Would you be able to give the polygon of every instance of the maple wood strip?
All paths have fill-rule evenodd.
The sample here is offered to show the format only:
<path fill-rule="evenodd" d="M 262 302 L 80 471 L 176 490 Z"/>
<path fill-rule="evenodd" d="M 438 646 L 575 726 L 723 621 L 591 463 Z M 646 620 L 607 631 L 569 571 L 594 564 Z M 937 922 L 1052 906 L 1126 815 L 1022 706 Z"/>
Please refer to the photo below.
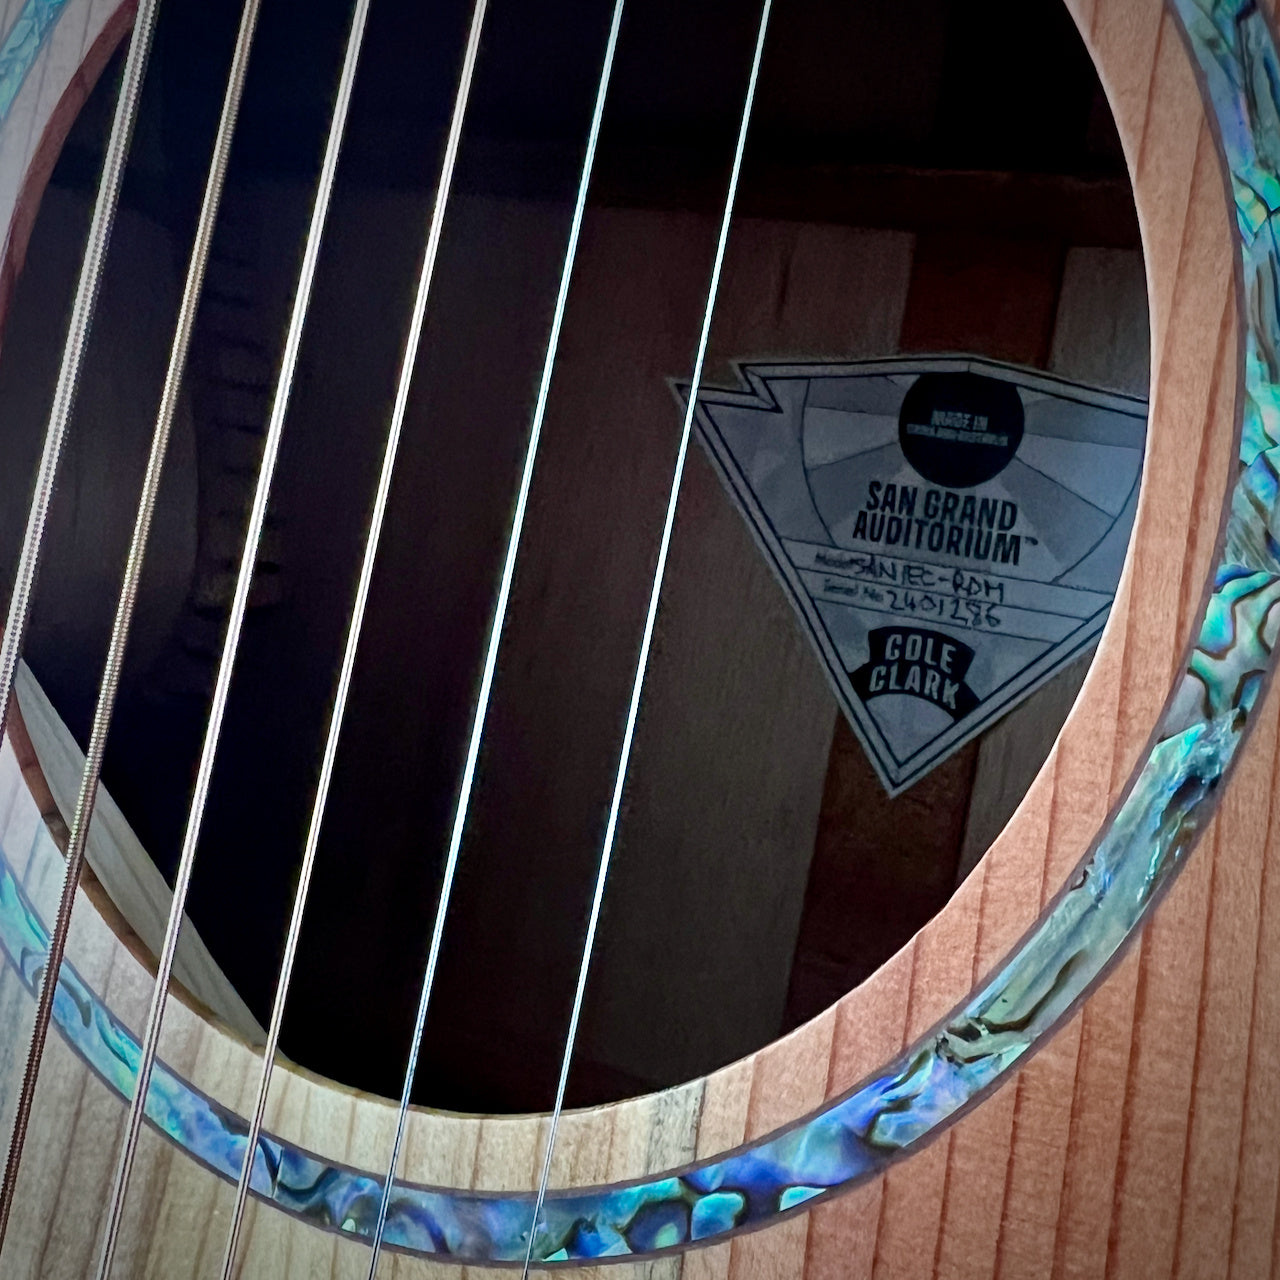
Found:
<path fill-rule="evenodd" d="M 24 1162 L 23 1176 L 18 1185 L 10 1225 L 0 1257 L 0 1274 L 34 1278 L 49 1275 L 83 1275 L 92 1246 L 93 1210 L 101 1196 L 89 1200 L 90 1211 L 71 1220 L 59 1220 L 54 1210 L 64 1189 L 74 1198 L 76 1192 L 95 1194 L 94 1169 L 82 1170 L 68 1163 L 75 1146 L 72 1126 L 79 1117 L 81 1099 L 94 1083 L 71 1051 L 61 1041 L 51 1037 L 47 1068 L 42 1071 L 33 1111 L 33 1125 L 41 1136 L 38 1159 Z M 92 1123 L 93 1107 L 84 1122 Z M 78 1181 L 88 1172 L 89 1182 Z"/>
<path fill-rule="evenodd" d="M 728 1280 L 732 1249 L 732 1242 L 726 1242 L 707 1248 L 692 1251 L 683 1256 L 681 1280 Z"/>
<path fill-rule="evenodd" d="M 225 1232 L 219 1228 L 228 1220 L 235 1194 L 227 1183 L 187 1160 L 154 1132 L 147 1131 L 143 1150 L 147 1174 L 142 1195 L 132 1191 L 124 1227 L 130 1249 L 130 1261 L 121 1260 L 122 1273 L 177 1280 L 211 1280 L 220 1274 L 220 1249 Z"/>
<path fill-rule="evenodd" d="M 585 1280 L 612 1280 L 613 1273 L 619 1272 L 618 1280 L 681 1280 L 684 1259 L 681 1254 L 648 1261 L 583 1267 L 579 1269 Z M 484 1274 L 491 1280 L 507 1280 L 513 1274 L 510 1270 L 499 1272 L 495 1270 Z M 449 1280 L 445 1276 L 440 1280 Z"/>
<path fill-rule="evenodd" d="M 606 1180 L 619 1180 L 630 1175 L 631 1170 L 641 1168 L 652 1174 L 693 1162 L 695 1157 L 699 1118 L 702 1112 L 703 1082 L 697 1081 L 650 1097 L 636 1106 L 641 1123 L 623 1124 L 623 1113 L 615 1115 Z"/>
<path fill-rule="evenodd" d="M 0 1026 L 13 1029 L 14 1034 L 0 1039 L 0 1078 L 12 1078 L 23 1070 L 23 1057 L 34 1022 L 34 1009 L 28 991 L 15 970 L 6 965 L 0 973 Z M 12 1091 L 7 1091 L 0 1099 L 0 1144 L 7 1144 L 12 1132 L 17 1100 Z"/>

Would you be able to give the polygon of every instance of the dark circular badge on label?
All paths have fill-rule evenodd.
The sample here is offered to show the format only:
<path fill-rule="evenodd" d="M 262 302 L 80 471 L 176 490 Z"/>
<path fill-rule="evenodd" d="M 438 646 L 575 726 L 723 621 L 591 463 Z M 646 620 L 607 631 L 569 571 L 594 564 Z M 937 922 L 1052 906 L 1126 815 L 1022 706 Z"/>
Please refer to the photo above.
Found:
<path fill-rule="evenodd" d="M 1024 411 L 1018 391 L 1013 384 L 969 372 L 922 374 L 907 392 L 899 414 L 899 440 L 906 459 L 923 478 L 942 487 L 957 489 L 978 485 L 998 475 L 1015 456 L 1024 433 Z"/>

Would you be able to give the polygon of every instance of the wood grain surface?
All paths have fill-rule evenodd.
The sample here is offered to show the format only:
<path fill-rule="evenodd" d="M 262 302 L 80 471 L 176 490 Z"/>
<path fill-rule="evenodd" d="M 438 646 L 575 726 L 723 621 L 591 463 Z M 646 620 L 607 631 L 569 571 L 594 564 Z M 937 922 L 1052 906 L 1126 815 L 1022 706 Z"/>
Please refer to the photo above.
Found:
<path fill-rule="evenodd" d="M 932 1144 L 869 1184 L 773 1228 L 677 1258 L 580 1270 L 623 1280 L 845 1280 L 850 1277 L 1255 1277 L 1275 1274 L 1280 1104 L 1280 890 L 1270 818 L 1277 767 L 1277 699 L 1271 696 L 1212 829 L 1138 942 L 1070 1022 L 1005 1085 Z M 1137 760 L 1177 669 L 1210 563 L 1232 455 L 1238 341 L 1229 211 L 1212 136 L 1177 29 L 1158 0 L 1073 0 L 1071 6 L 1097 61 L 1132 168 L 1150 290 L 1153 400 L 1144 486 L 1130 555 L 1110 623 L 1066 725 L 1020 807 L 943 911 L 862 985 L 783 1040 L 708 1077 L 662 1094 L 566 1116 L 554 1150 L 554 1186 L 630 1178 L 714 1154 L 790 1121 L 850 1087 L 946 1013 L 1014 945 L 1087 848 Z M 79 1277 L 87 1269 L 124 1110 L 55 1036 L 46 1059 L 10 1235 L 0 1265 L 4 1277 Z M 117 1275 L 181 1278 L 215 1274 L 231 1189 L 148 1132 L 132 1186 Z M 488 1188 L 533 1186 L 547 1127 L 541 1117 L 473 1118 L 414 1112 L 404 1173 L 415 1180 Z M 272 1131 L 346 1164 L 381 1166 L 394 1122 L 392 1106 L 285 1066 L 277 1069 L 266 1123 Z M 251 1100 L 257 1056 L 236 1037 L 187 1004 L 170 998 L 161 1056 L 214 1098 L 243 1110 Z M 241 1276 L 359 1276 L 365 1249 L 267 1210 L 251 1208 Z M 148 994 L 148 974 L 82 894 L 68 954 L 129 1025 L 140 1025 Z M 0 815 L 7 846 L 29 848 L 23 883 L 45 912 L 56 895 L 60 856 L 42 823 L 39 793 L 8 744 L 0 757 Z M 0 1079 L 18 1071 L 31 1011 L 8 968 L 0 972 Z M 387 1254 L 380 1276 L 456 1276 L 458 1269 Z M 504 1272 L 462 1268 L 471 1280 Z"/>

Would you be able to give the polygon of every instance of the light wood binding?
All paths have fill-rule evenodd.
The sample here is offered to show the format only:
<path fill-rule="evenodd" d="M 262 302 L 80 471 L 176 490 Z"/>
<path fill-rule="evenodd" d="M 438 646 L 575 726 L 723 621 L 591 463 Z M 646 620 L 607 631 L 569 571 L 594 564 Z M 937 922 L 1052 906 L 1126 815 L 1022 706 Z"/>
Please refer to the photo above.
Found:
<path fill-rule="evenodd" d="M 1187 871 L 1118 967 L 1044 1050 L 936 1142 L 869 1185 L 771 1229 L 661 1261 L 582 1269 L 588 1275 L 694 1280 L 877 1277 L 1267 1276 L 1276 1272 L 1280 1078 L 1272 1066 L 1280 1046 L 1280 884 L 1267 872 L 1273 850 L 1269 804 L 1277 773 L 1277 698 L 1271 696 L 1214 823 Z M 671 1168 L 769 1131 L 847 1089 L 941 1017 L 1018 939 L 1085 850 L 1130 774 L 1177 670 L 1211 558 L 1232 457 L 1238 350 L 1229 214 L 1215 145 L 1175 23 L 1157 0 L 1070 0 L 1105 84 L 1130 161 L 1143 233 L 1151 302 L 1153 402 L 1143 494 L 1125 577 L 1095 662 L 1052 754 L 1015 816 L 944 911 L 866 983 L 789 1037 L 700 1081 L 651 1097 L 564 1117 L 552 1185 L 584 1185 Z M 120 1104 L 56 1036 L 51 1038 L 14 1218 L 0 1268 L 5 1277 L 84 1275 L 124 1113 Z M 146 1131 L 129 1200 L 119 1275 L 209 1276 L 218 1263 L 233 1190 Z M 414 1112 L 403 1175 L 414 1180 L 493 1189 L 535 1185 L 545 1122 L 537 1117 L 469 1118 Z M 395 1118 L 391 1105 L 284 1066 L 276 1074 L 267 1127 L 321 1154 L 362 1168 L 382 1165 Z M 60 128 L 83 96 L 126 7 L 77 0 L 88 19 L 79 49 L 60 49 L 63 84 L 19 103 L 41 144 L 28 152 L 3 278 L 11 279 Z M 232 1034 L 184 1003 L 171 998 L 160 1054 L 201 1089 L 241 1111 L 250 1105 L 258 1058 Z M 365 1248 L 251 1205 L 243 1276 L 362 1276 Z M 136 1028 L 146 1011 L 148 975 L 82 894 L 68 955 L 117 1012 Z M 10 848 L 29 832 L 25 885 L 45 912 L 57 895 L 58 857 L 9 745 L 0 759 L 0 821 Z M 7 967 L 0 972 L 0 1025 L 15 1031 L 0 1049 L 0 1074 L 20 1072 L 31 1005 Z M 460 1268 L 386 1255 L 381 1276 L 457 1276 Z M 824 249 L 861 270 L 857 233 L 832 233 Z M 471 1280 L 507 1272 L 461 1268 Z"/>

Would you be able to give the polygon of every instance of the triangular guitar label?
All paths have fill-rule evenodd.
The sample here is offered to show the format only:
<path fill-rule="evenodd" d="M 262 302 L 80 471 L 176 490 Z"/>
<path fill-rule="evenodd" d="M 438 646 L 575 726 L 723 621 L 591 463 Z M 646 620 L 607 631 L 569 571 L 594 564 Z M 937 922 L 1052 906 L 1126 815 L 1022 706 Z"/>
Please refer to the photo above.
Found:
<path fill-rule="evenodd" d="M 1054 377 L 971 357 L 836 364 L 752 365 L 739 368 L 744 390 L 702 389 L 695 422 L 711 458 L 778 573 L 831 678 L 838 699 L 890 795 L 906 789 L 1096 642 L 1108 616 L 1126 552 L 1138 496 L 1147 414 L 1146 401 L 1071 384 Z"/>

